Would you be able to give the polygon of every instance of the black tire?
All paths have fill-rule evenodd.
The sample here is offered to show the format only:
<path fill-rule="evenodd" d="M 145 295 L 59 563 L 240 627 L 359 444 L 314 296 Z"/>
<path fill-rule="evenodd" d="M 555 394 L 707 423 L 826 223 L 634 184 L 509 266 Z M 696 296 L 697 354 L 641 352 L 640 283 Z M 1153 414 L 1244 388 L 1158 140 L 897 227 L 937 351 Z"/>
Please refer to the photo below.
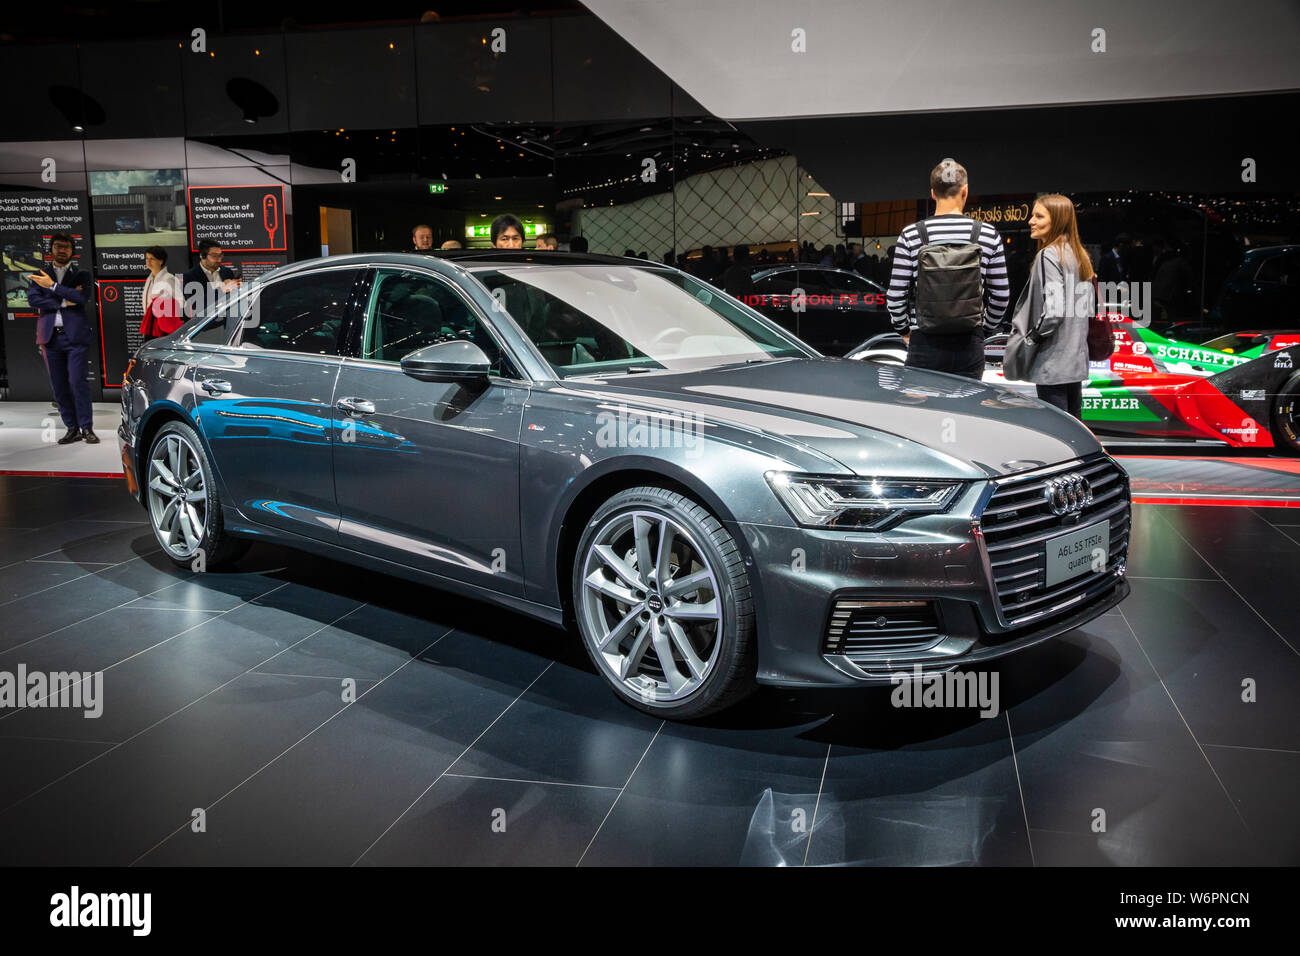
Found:
<path fill-rule="evenodd" d="M 225 529 L 223 511 L 213 469 L 203 444 L 192 427 L 182 421 L 169 421 L 158 430 L 142 463 L 142 494 L 152 530 L 165 555 L 177 566 L 197 571 L 218 570 L 231 564 L 247 551 L 252 542 L 233 537 Z M 194 467 L 200 471 L 204 496 L 202 503 L 202 533 L 191 543 L 183 530 L 168 534 L 163 526 L 169 513 L 162 494 L 155 491 L 150 481 L 159 476 L 154 473 L 154 459 L 160 455 L 167 459 L 167 450 L 174 448 L 189 454 L 182 469 L 192 476 Z M 193 499 L 193 513 L 200 514 L 198 499 Z M 185 520 L 184 525 L 193 531 L 193 523 Z"/>
<path fill-rule="evenodd" d="M 707 508 L 682 494 L 660 487 L 640 486 L 617 493 L 599 507 L 586 524 L 574 556 L 572 572 L 572 597 L 577 629 L 596 670 L 620 698 L 638 710 L 667 719 L 684 720 L 701 717 L 731 707 L 756 689 L 756 627 L 751 590 L 744 559 L 733 537 Z M 701 567 L 713 572 L 710 585 L 701 585 L 715 593 L 709 605 L 720 608 L 720 623 L 696 624 L 687 621 L 687 627 L 698 628 L 691 642 L 711 633 L 709 669 L 696 688 L 675 700 L 654 699 L 620 681 L 598 649 L 587 598 L 586 568 L 589 556 L 602 571 L 609 572 L 591 553 L 593 543 L 604 534 L 634 515 L 659 515 L 676 525 L 671 552 L 680 562 L 697 553 L 708 562 L 692 561 L 690 570 L 679 566 L 665 585 L 657 620 L 663 622 L 668 615 L 681 628 L 673 613 L 692 601 L 672 598 L 671 582 Z M 651 607 L 658 592 L 646 589 L 644 607 Z M 663 673 L 657 654 L 647 664 Z M 592 602 L 616 603 L 597 592 Z M 684 658 L 674 661 L 676 673 L 686 666 Z M 683 543 L 681 529 L 689 536 Z M 688 591 L 698 599 L 701 592 Z M 673 610 L 664 605 L 674 601 Z M 632 557 L 629 566 L 639 563 Z"/>
<path fill-rule="evenodd" d="M 1272 430 L 1275 443 L 1279 449 L 1293 455 L 1300 455 L 1300 371 L 1285 382 L 1274 399 L 1272 413 Z"/>

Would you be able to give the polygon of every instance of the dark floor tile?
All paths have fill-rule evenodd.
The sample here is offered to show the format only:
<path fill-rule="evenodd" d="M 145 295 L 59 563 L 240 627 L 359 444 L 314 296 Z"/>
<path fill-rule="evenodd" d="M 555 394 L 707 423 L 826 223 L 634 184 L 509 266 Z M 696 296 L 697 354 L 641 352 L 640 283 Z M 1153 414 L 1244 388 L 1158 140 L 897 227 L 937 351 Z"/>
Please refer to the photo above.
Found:
<path fill-rule="evenodd" d="M 518 696 L 546 665 L 545 660 L 508 648 L 485 660 L 481 640 L 456 632 L 443 639 L 422 659 L 407 663 L 213 809 L 207 834 L 181 831 L 142 862 L 148 864 L 351 865 Z"/>
<path fill-rule="evenodd" d="M 8 495 L 0 495 L 0 523 L 8 523 L 20 526 L 49 527 L 60 521 L 79 519 L 107 519 L 136 522 L 145 527 L 145 511 L 128 493 L 122 479 L 35 479 L 48 484 L 24 489 Z"/>
<path fill-rule="evenodd" d="M 284 581 L 255 572 L 242 573 L 238 571 L 190 573 L 178 568 L 176 574 L 186 576 L 173 586 L 147 594 L 127 604 L 129 609 L 168 609 L 225 611 L 265 595 L 267 600 L 273 600 L 272 589 L 295 586 Z"/>
<path fill-rule="evenodd" d="M 1300 864 L 1300 817 L 1296 813 L 1295 794 L 1300 793 L 1300 753 L 1207 746 L 1206 753 L 1215 770 L 1245 819 L 1262 864 L 1294 867 Z"/>
<path fill-rule="evenodd" d="M 1128 574 L 1139 576 L 1194 578 L 1212 578 L 1216 576 L 1213 570 L 1174 529 L 1161 514 L 1162 507 L 1137 504 L 1132 509 L 1132 528 L 1127 563 Z"/>
<path fill-rule="evenodd" d="M 66 483 L 67 479 L 21 475 L 0 475 L 0 499 L 12 497 L 20 493 Z M 0 426 L 4 422 L 0 420 Z"/>
<path fill-rule="evenodd" d="M 821 720 L 764 725 L 763 710 L 777 709 L 765 694 L 759 699 L 708 725 L 666 724 L 655 739 L 583 860 L 583 865 L 710 865 L 802 863 L 829 745 L 807 735 Z M 803 827 L 795 828 L 795 811 L 802 811 Z"/>
<path fill-rule="evenodd" d="M 96 564 L 115 563 L 127 560 L 141 553 L 159 549 L 156 540 L 146 524 L 135 524 L 74 520 L 60 521 L 33 532 L 0 532 L 0 551 L 4 556 L 4 564 L 18 559 L 39 558 Z"/>
<path fill-rule="evenodd" d="M 288 678 L 249 674 L 171 719 L 120 746 L 33 797 L 0 812 L 0 865 L 127 865 L 191 820 L 192 811 L 216 801 L 344 706 L 338 683 L 310 678 Z M 359 681 L 358 693 L 372 685 Z"/>
<path fill-rule="evenodd" d="M 159 555 L 153 554 L 110 567 L 96 569 L 94 573 L 7 603 L 0 607 L 4 625 L 0 630 L 0 662 L 5 651 L 90 618 L 98 619 L 109 612 L 147 594 L 173 586 L 191 574 L 174 568 Z"/>
<path fill-rule="evenodd" d="M 537 781 L 623 787 L 662 722 L 623 705 L 595 674 L 557 664 L 548 669 L 535 683 L 452 768 L 453 772 L 470 775 Z"/>
<path fill-rule="evenodd" d="M 1300 507 L 1258 507 L 1250 509 L 1255 515 L 1274 526 L 1292 530 L 1300 529 Z"/>
<path fill-rule="evenodd" d="M 281 652 L 320 627 L 304 614 L 288 614 L 252 603 L 218 615 L 169 609 L 143 610 L 132 604 L 118 613 L 125 621 L 142 622 L 142 639 L 162 639 L 174 632 L 175 636 L 108 669 L 102 676 L 103 713 L 95 719 L 86 719 L 81 712 L 67 709 L 29 709 L 0 718 L 0 736 L 40 735 L 52 738 L 126 740 Z M 334 600 L 336 616 L 346 613 L 356 603 L 341 599 Z M 264 589 L 273 582 L 261 582 Z"/>
<path fill-rule="evenodd" d="M 365 865 L 395 866 L 410 865 L 458 865 L 575 866 L 617 795 L 618 790 L 444 776 L 361 861 Z"/>
<path fill-rule="evenodd" d="M 26 797 L 72 770 L 111 748 L 112 742 L 77 740 L 55 740 L 40 738 L 0 737 L 0 767 L 10 768 L 12 772 L 0 773 L 0 808 L 7 807 Z"/>
<path fill-rule="evenodd" d="M 1300 653 L 1300 617 L 1297 613 L 1298 606 L 1296 588 L 1300 581 L 1300 547 L 1293 553 L 1269 553 L 1263 562 L 1255 551 L 1221 550 L 1213 553 L 1211 561 L 1218 573 L 1249 607 L 1249 614 L 1260 616 L 1275 631 L 1278 638 Z"/>
<path fill-rule="evenodd" d="M 1259 553 L 1295 553 L 1300 547 L 1252 510 L 1245 507 L 1181 506 L 1157 506 L 1163 519 L 1208 561 L 1213 561 L 1212 553 L 1228 550 L 1247 550 Z"/>
<path fill-rule="evenodd" d="M 412 617 L 372 605 L 366 605 L 286 651 L 258 668 L 263 672 L 344 678 L 353 677 L 376 679 L 391 672 L 414 655 L 418 655 L 451 629 L 424 618 Z"/>
<path fill-rule="evenodd" d="M 31 671 L 96 671 L 101 670 L 211 619 L 214 615 L 209 612 L 177 610 L 131 610 L 123 609 L 81 622 L 9 651 L 0 654 L 0 667 L 12 669 L 22 662 Z"/>
<path fill-rule="evenodd" d="M 67 583 L 75 578 L 94 573 L 94 568 L 71 562 L 22 560 L 0 568 L 0 604 L 11 601 Z M 98 565 L 93 567 L 103 568 L 108 565 Z"/>
<path fill-rule="evenodd" d="M 1053 831 L 1034 828 L 1030 832 L 1036 865 L 1044 867 L 1093 867 L 1133 865 L 1127 848 L 1118 842 L 1117 838 L 1109 834 L 1096 834 L 1085 831 Z"/>
<path fill-rule="evenodd" d="M 832 746 L 807 855 L 807 865 L 1009 865 L 1030 863 L 1023 811 L 1005 717 L 980 718 L 973 710 L 923 710 L 893 707 L 891 689 L 882 689 L 849 713 L 840 714 L 817 730 L 826 739 L 864 740 L 862 744 Z M 789 816 L 778 813 L 775 819 L 789 829 Z"/>
<path fill-rule="evenodd" d="M 1246 831 L 1158 678 L 1121 617 L 1110 615 L 1031 654 L 1009 659 L 1002 669 L 1013 704 L 1009 717 L 1027 814 L 1038 852 L 1037 831 L 1077 837 L 1063 842 L 1048 836 L 1048 850 L 1061 845 L 1075 853 L 1082 846 L 1093 861 L 1149 865 L 1242 865 L 1253 861 Z M 1121 832 L 1127 859 L 1116 858 L 1115 833 Z M 1107 833 L 1093 833 L 1101 810 Z M 1053 856 L 1039 863 L 1069 862 Z"/>
<path fill-rule="evenodd" d="M 1173 581 L 1136 581 L 1131 596 L 1120 608 L 1193 732 L 1201 742 L 1300 750 L 1300 699 L 1294 692 L 1300 684 L 1300 658 L 1225 584 Z M 1243 680 L 1256 683 L 1256 701 L 1243 701 Z"/>

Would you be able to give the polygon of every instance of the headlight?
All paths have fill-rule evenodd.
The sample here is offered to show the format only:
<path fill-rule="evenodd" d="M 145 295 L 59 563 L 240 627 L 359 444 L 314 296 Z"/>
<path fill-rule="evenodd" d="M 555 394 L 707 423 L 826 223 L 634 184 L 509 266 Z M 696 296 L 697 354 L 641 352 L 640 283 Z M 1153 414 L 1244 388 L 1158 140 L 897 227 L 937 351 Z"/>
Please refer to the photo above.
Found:
<path fill-rule="evenodd" d="M 916 479 L 885 479 L 825 477 L 782 472 L 768 472 L 765 476 L 779 499 L 801 526 L 831 528 L 877 529 L 897 519 L 916 514 L 940 512 L 946 509 L 959 494 L 963 482 Z"/>

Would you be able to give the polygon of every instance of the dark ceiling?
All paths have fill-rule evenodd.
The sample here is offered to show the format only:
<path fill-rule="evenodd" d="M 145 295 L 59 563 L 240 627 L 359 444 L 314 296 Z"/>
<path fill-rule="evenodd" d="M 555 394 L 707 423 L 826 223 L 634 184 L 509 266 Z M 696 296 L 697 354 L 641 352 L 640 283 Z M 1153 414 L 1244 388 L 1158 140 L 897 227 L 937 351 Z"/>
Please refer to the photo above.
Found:
<path fill-rule="evenodd" d="M 577 0 L 548 0 L 534 5 L 513 0 L 426 0 L 419 2 L 369 2 L 360 7 L 348 8 L 330 4 L 295 2 L 223 2 L 197 3 L 180 0 L 128 0 L 112 4 L 56 2 L 7 5 L 0 31 L 0 42 L 52 42 L 141 39 L 171 36 L 199 27 L 220 32 L 256 32 L 303 30 L 395 23 L 404 24 L 504 17 L 525 17 L 586 11 Z"/>

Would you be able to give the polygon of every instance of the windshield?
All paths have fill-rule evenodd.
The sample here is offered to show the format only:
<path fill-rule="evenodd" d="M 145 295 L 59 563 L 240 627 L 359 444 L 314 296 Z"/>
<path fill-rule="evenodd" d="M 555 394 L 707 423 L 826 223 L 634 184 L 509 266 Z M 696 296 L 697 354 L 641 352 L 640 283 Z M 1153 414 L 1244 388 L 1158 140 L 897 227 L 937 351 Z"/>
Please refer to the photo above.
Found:
<path fill-rule="evenodd" d="M 633 370 L 694 370 L 735 363 L 794 357 L 811 357 L 817 354 L 780 329 L 717 290 L 685 274 L 619 265 L 542 266 L 521 264 L 474 273 L 533 342 L 560 378 Z"/>

